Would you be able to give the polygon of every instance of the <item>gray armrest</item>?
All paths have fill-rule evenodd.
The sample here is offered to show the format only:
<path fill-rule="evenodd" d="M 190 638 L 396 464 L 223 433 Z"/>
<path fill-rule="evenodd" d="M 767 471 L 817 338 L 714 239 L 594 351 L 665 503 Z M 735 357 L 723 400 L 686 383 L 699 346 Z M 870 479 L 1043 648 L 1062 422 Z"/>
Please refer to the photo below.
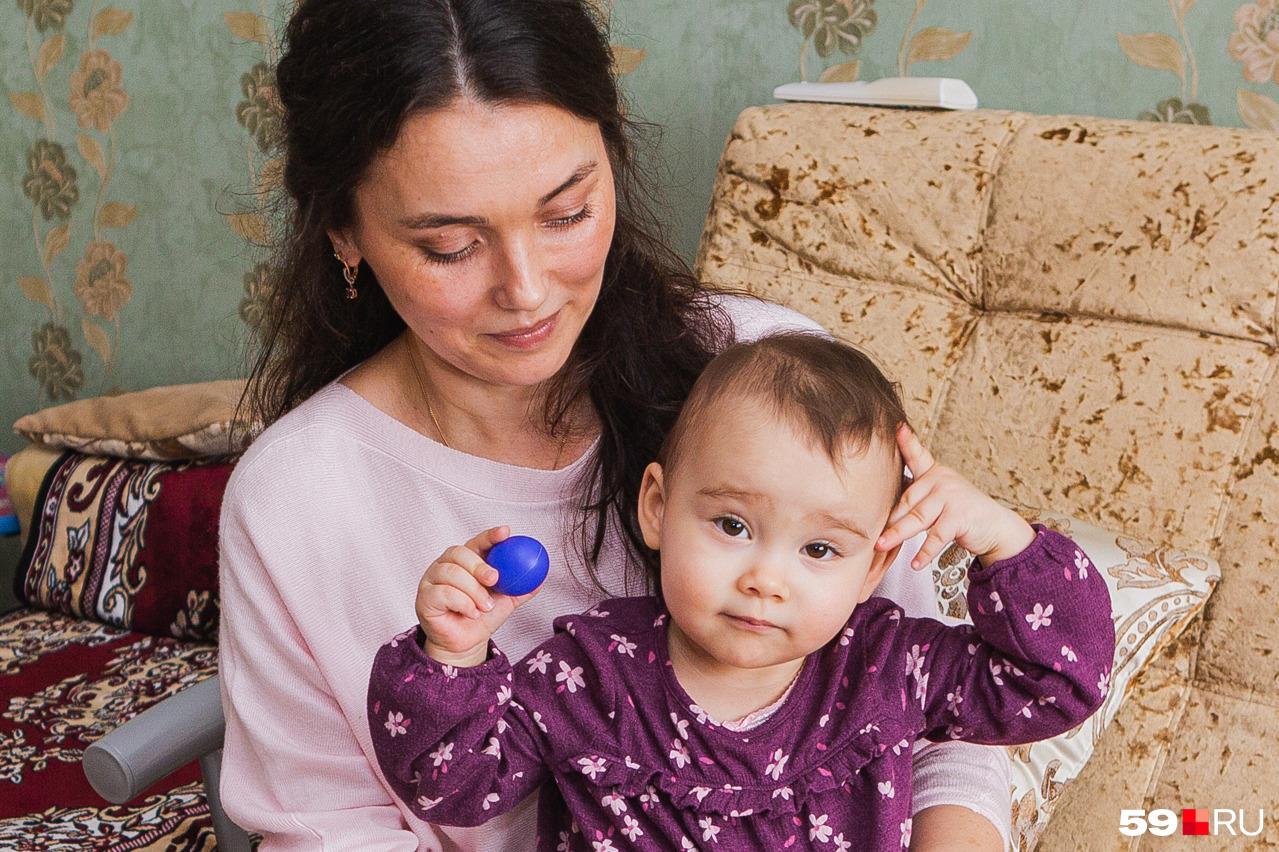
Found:
<path fill-rule="evenodd" d="M 108 801 L 119 804 L 130 801 L 152 784 L 192 761 L 221 748 L 224 732 L 224 725 L 218 677 L 214 676 L 184 690 L 153 706 L 92 744 L 85 751 L 83 759 L 84 772 L 92 787 Z"/>

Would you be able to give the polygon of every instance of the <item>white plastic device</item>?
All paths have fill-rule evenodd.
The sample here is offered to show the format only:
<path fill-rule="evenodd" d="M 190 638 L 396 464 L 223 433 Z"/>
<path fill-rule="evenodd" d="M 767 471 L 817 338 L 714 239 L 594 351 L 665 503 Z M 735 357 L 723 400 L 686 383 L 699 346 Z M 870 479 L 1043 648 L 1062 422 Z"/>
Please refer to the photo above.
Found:
<path fill-rule="evenodd" d="M 813 83 L 805 82 L 785 84 L 776 88 L 773 94 L 778 100 L 823 102 L 963 110 L 975 109 L 978 105 L 977 97 L 969 85 L 962 80 L 951 78 L 929 77 L 890 77 L 872 81 Z"/>

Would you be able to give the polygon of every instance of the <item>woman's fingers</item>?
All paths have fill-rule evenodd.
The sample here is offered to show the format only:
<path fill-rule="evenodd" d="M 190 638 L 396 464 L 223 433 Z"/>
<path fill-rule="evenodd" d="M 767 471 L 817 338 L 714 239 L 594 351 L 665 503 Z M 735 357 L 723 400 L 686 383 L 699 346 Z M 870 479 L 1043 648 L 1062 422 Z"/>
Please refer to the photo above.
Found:
<path fill-rule="evenodd" d="M 906 465 L 910 470 L 913 478 L 917 481 L 927 473 L 936 463 L 931 453 L 922 444 L 911 428 L 904 423 L 898 426 L 896 436 L 898 445 Z"/>

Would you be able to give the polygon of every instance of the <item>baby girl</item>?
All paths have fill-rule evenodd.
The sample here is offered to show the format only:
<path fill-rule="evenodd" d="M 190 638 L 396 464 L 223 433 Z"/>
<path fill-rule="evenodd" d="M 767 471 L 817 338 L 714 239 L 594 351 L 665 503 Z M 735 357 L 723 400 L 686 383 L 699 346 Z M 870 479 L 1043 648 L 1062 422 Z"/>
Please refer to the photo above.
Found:
<path fill-rule="evenodd" d="M 370 678 L 368 717 L 380 766 L 395 792 L 429 822 L 470 826 L 499 815 L 541 787 L 537 848 L 546 850 L 695 849 L 901 849 L 910 840 L 911 746 L 918 736 L 1010 745 L 1044 739 L 1075 727 L 1099 707 L 1107 690 L 1115 640 L 1106 585 L 1077 545 L 1054 531 L 1031 526 L 933 458 L 910 430 L 895 386 L 859 351 L 823 336 L 790 333 L 730 347 L 701 374 L 659 456 L 644 473 L 638 514 L 646 545 L 660 554 L 655 596 L 606 600 L 585 614 L 556 619 L 554 637 L 513 666 L 489 638 L 522 601 L 490 591 L 498 575 L 482 556 L 510 532 L 499 526 L 445 552 L 425 572 L 416 603 L 419 623 L 380 649 Z M 912 565 L 920 568 L 952 540 L 975 554 L 968 595 L 973 627 L 906 617 L 891 601 L 871 596 L 903 541 L 926 529 L 926 542 Z"/>

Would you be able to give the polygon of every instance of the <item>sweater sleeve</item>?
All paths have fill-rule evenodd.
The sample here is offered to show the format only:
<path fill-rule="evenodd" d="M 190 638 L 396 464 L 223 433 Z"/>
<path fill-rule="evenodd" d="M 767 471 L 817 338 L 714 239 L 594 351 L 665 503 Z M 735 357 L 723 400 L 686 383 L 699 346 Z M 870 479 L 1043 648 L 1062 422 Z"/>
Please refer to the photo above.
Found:
<path fill-rule="evenodd" d="M 934 620 L 904 620 L 885 659 L 886 666 L 905 666 L 907 688 L 902 700 L 916 705 L 924 718 L 925 735 L 931 739 L 959 739 L 988 744 L 1013 744 L 1041 740 L 1062 733 L 1087 719 L 1101 704 L 1107 692 L 1115 642 L 1109 595 L 1104 580 L 1072 540 L 1039 526 L 1035 539 L 1022 553 L 986 568 L 970 569 L 969 606 L 974 626 L 948 627 Z"/>
<path fill-rule="evenodd" d="M 417 627 L 394 638 L 377 651 L 368 690 L 368 717 L 373 747 L 380 766 L 392 789 L 423 819 L 442 825 L 475 826 L 508 811 L 549 778 L 546 730 L 540 714 L 521 703 L 532 698 L 526 691 L 513 697 L 513 668 L 496 645 L 490 643 L 488 660 L 477 667 L 460 668 L 444 665 L 429 657 L 420 647 Z"/>
<path fill-rule="evenodd" d="M 829 332 L 818 323 L 802 313 L 782 305 L 752 296 L 733 294 L 717 294 L 721 306 L 732 322 L 735 339 L 740 342 L 753 341 L 769 335 L 792 331 L 801 331 L 819 333 L 829 336 Z"/>
<path fill-rule="evenodd" d="M 322 673 L 309 644 L 275 582 L 273 568 L 280 570 L 308 556 L 281 542 L 253 489 L 236 488 L 234 478 L 224 500 L 220 525 L 221 599 L 220 668 L 225 727 L 221 796 L 228 815 L 242 828 L 263 835 L 262 850 L 300 850 L 354 848 L 377 850 L 417 850 L 420 838 L 409 829 L 389 793 L 382 787 L 347 718 Z"/>

